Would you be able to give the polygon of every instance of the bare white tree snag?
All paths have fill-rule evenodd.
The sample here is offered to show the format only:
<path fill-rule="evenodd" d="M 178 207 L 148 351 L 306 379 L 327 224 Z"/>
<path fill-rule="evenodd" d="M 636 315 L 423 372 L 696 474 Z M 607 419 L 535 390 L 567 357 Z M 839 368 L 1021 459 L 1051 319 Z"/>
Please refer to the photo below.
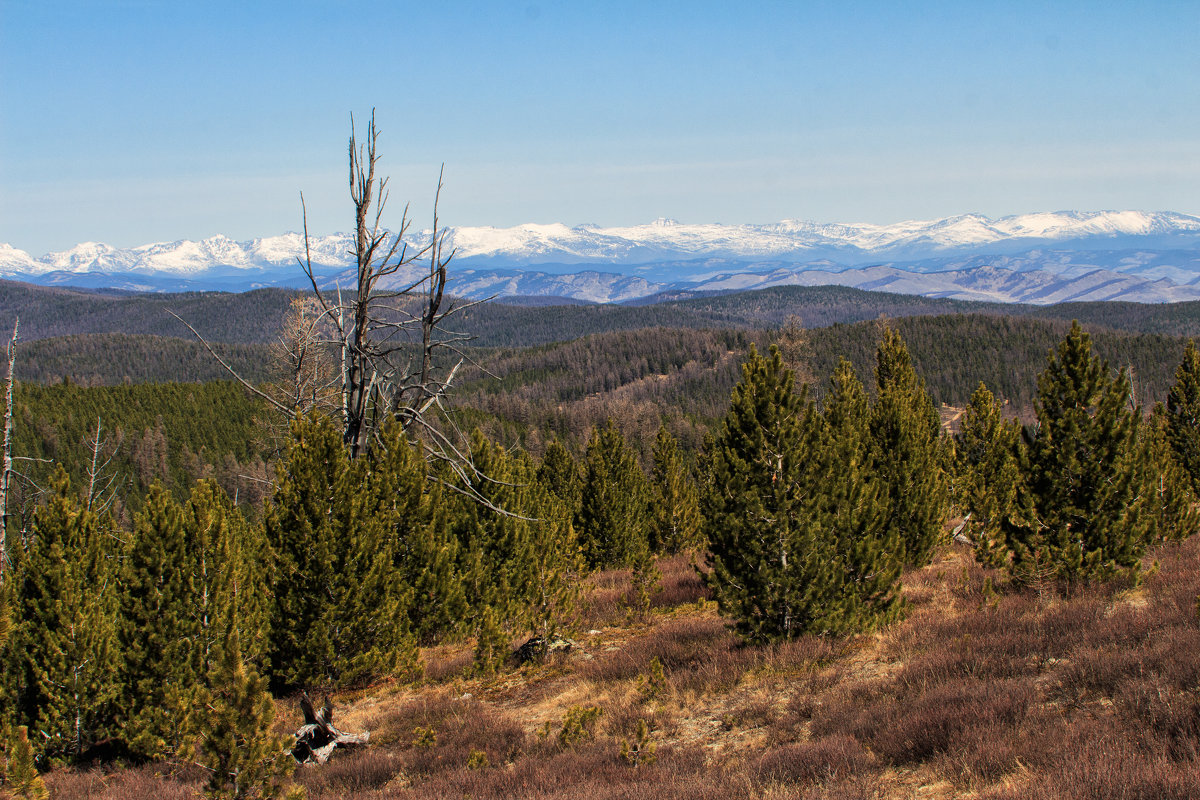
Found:
<path fill-rule="evenodd" d="M 290 374 L 282 391 L 267 392 L 243 379 L 190 324 L 181 319 L 225 369 L 246 387 L 289 418 L 330 405 L 343 424 L 344 440 L 355 458 L 370 448 L 374 436 L 387 418 L 398 420 L 415 440 L 421 441 L 430 457 L 464 463 L 457 436 L 432 420 L 441 413 L 441 402 L 466 358 L 459 348 L 471 337 L 448 329 L 448 320 L 476 303 L 459 303 L 446 296 L 447 266 L 455 254 L 445 249 L 447 233 L 437 213 L 443 181 L 440 174 L 434 200 L 431 235 L 417 245 L 410 242 L 411 219 L 406 205 L 396 228 L 384 228 L 382 218 L 389 197 L 387 177 L 377 177 L 379 132 L 372 113 L 365 144 L 358 141 L 352 116 L 349 144 L 349 190 L 354 209 L 353 266 L 347 285 L 319 280 L 312 264 L 306 205 L 301 194 L 305 253 L 298 261 L 314 291 L 308 307 L 294 306 L 280 338 Z M 328 371 L 317 362 L 332 357 L 333 369 Z"/>
<path fill-rule="evenodd" d="M 387 178 L 378 178 L 377 131 L 373 111 L 363 144 L 357 138 L 352 117 L 349 144 L 349 188 L 355 216 L 353 244 L 354 265 L 346 285 L 319 279 L 313 266 L 306 206 L 301 194 L 305 255 L 297 260 L 311 285 L 316 308 L 298 324 L 291 322 L 283 334 L 294 385 L 284 392 L 257 388 L 235 371 L 191 325 L 181 319 L 225 369 L 248 389 L 290 420 L 314 408 L 328 408 L 342 422 L 343 438 L 353 458 L 368 452 L 386 421 L 397 421 L 430 462 L 442 462 L 456 478 L 441 480 L 442 470 L 430 470 L 431 479 L 499 513 L 509 514 L 491 503 L 472 487 L 490 479 L 475 470 L 466 441 L 445 412 L 443 402 L 467 357 L 461 347 L 472 337 L 449 329 L 450 318 L 483 301 L 461 302 L 446 296 L 447 268 L 455 253 L 445 248 L 448 231 L 441 225 L 438 210 L 443 182 L 439 173 L 429 238 L 410 243 L 411 219 L 406 205 L 396 228 L 385 228 L 381 219 L 388 200 Z M 333 357 L 332 382 L 311 379 L 328 373 L 312 369 L 310 359 Z"/>
<path fill-rule="evenodd" d="M 91 455 L 86 469 L 88 482 L 85 505 L 87 510 L 102 515 L 108 512 L 116 499 L 119 475 L 109 469 L 120 445 L 120 441 L 111 444 L 108 438 L 103 436 L 102 419 L 98 414 L 95 435 L 85 439 L 85 444 L 91 449 Z"/>
<path fill-rule="evenodd" d="M 6 384 L 5 414 L 2 463 L 0 477 L 0 586 L 3 585 L 8 558 L 7 539 L 7 524 L 8 502 L 12 472 L 12 459 L 11 452 L 13 428 L 13 397 L 15 349 L 18 336 L 19 316 L 15 320 L 12 335 L 8 344 L 7 353 L 8 370 Z"/>
<path fill-rule="evenodd" d="M 447 267 L 455 253 L 444 250 L 447 231 L 441 226 L 438 209 L 443 182 L 440 174 L 435 195 L 430 240 L 421 247 L 410 247 L 408 236 L 412 224 L 406 205 L 396 230 L 382 227 L 382 215 L 388 200 L 388 179 L 376 177 L 378 132 L 373 112 L 364 144 L 358 143 L 353 124 L 349 145 L 349 189 L 355 212 L 353 285 L 323 289 L 312 267 L 306 209 L 302 198 L 306 252 L 300 261 L 332 333 L 328 344 L 337 351 L 340 368 L 340 394 L 344 439 L 354 458 L 370 448 L 371 438 L 387 417 L 397 419 L 413 437 L 425 443 L 429 455 L 462 465 L 462 455 L 442 427 L 430 424 L 464 359 L 459 347 L 470 337 L 447 329 L 447 319 L 473 304 L 456 304 L 445 297 Z"/>

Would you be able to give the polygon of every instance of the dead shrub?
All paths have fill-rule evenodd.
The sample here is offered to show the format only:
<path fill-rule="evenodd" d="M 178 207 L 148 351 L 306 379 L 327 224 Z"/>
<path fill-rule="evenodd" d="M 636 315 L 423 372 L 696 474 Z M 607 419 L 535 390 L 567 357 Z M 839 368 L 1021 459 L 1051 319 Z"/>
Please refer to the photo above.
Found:
<path fill-rule="evenodd" d="M 756 698 L 736 706 L 731 713 L 736 727 L 747 728 L 764 727 L 774 725 L 780 718 L 780 704 L 771 698 Z"/>
<path fill-rule="evenodd" d="M 368 792 L 382 788 L 400 772 L 403 762 L 395 750 L 368 748 L 360 751 L 340 754 L 318 768 L 298 769 L 295 775 L 295 782 L 304 787 L 310 797 L 328 796 L 343 797 L 358 792 Z"/>
<path fill-rule="evenodd" d="M 650 632 L 630 640 L 619 650 L 599 655 L 583 668 L 584 677 L 598 681 L 631 680 L 646 671 L 652 659 L 658 658 L 669 678 L 673 678 L 676 672 L 691 669 L 738 647 L 736 638 L 721 620 L 709 618 L 670 620 Z"/>
<path fill-rule="evenodd" d="M 869 702 L 856 702 L 853 697 L 825 704 L 816 709 L 812 723 L 813 735 L 847 734 L 869 745 L 874 751 L 892 763 L 899 764 L 922 762 L 959 746 L 965 734 L 979 727 L 1016 727 L 1025 716 L 1035 696 L 1032 681 L 1026 679 L 985 682 L 966 679 L 934 686 L 930 691 L 905 699 L 884 694 Z"/>
<path fill-rule="evenodd" d="M 982 727 L 976 729 L 963 731 L 960 743 L 935 757 L 933 763 L 935 771 L 959 785 L 981 787 L 994 783 L 1018 768 L 1021 754 L 1017 741 L 1018 735 L 1011 727 L 992 728 Z"/>
<path fill-rule="evenodd" d="M 1118 685 L 1130 675 L 1136 674 L 1141 668 L 1141 659 L 1137 652 L 1111 647 L 1105 647 L 1100 649 L 1083 649 L 1072 654 L 1070 660 L 1055 669 L 1050 686 L 1050 695 L 1064 700 L 1069 704 L 1077 706 L 1092 698 L 1112 694 Z"/>
<path fill-rule="evenodd" d="M 407 800 L 444 800 L 448 798 L 469 796 L 478 800 L 497 800 L 518 797 L 524 800 L 548 800 L 582 795 L 590 800 L 665 800 L 686 797 L 690 800 L 749 800 L 749 784 L 731 771 L 707 764 L 702 748 L 660 748 L 656 762 L 633 769 L 619 757 L 619 750 L 613 741 L 583 743 L 574 748 L 548 753 L 545 758 L 522 758 L 507 769 L 468 770 L 465 766 L 432 775 L 409 786 L 402 795 Z"/>
<path fill-rule="evenodd" d="M 1028 797 L 1038 800 L 1069 798 L 1080 800 L 1193 800 L 1200 795 L 1200 771 L 1195 762 L 1175 762 L 1162 750 L 1145 746 L 1132 737 L 1090 721 L 1075 725 L 1055 742 L 1045 742 L 1048 748 L 1037 757 L 1040 779 L 1031 782 Z"/>
<path fill-rule="evenodd" d="M 670 730 L 675 720 L 674 713 L 659 706 L 649 707 L 638 701 L 622 702 L 606 705 L 601 722 L 601 729 L 613 735 L 618 736 L 637 728 L 639 721 L 644 721 L 650 730 L 661 731 Z"/>
<path fill-rule="evenodd" d="M 660 572 L 660 591 L 654 595 L 651 601 L 651 608 L 674 608 L 701 600 L 710 600 L 713 594 L 693 564 L 693 556 L 689 554 L 679 554 L 659 559 L 656 564 Z"/>
<path fill-rule="evenodd" d="M 1117 709 L 1135 723 L 1134 727 L 1143 730 L 1161 740 L 1173 761 L 1200 762 L 1200 698 L 1195 691 L 1182 691 L 1176 688 L 1145 681 L 1141 681 L 1122 687 L 1116 698 Z"/>
<path fill-rule="evenodd" d="M 190 800 L 198 795 L 203 787 L 203 779 L 195 771 L 174 776 L 166 775 L 166 766 L 158 764 L 109 771 L 98 769 L 62 769 L 53 771 L 42 777 L 51 797 L 64 800 L 141 800 L 151 797 L 160 800 Z"/>
<path fill-rule="evenodd" d="M 461 677 L 470 673 L 474 666 L 473 654 L 469 649 L 461 647 L 441 647 L 431 648 L 423 654 L 423 670 L 426 681 L 430 683 L 444 683 L 454 678 Z"/>
<path fill-rule="evenodd" d="M 812 741 L 783 745 L 772 749 L 758 760 L 753 770 L 759 784 L 780 783 L 809 783 L 833 781 L 850 776 L 878 771 L 879 765 L 875 757 L 865 749 L 853 738 L 842 733 Z"/>

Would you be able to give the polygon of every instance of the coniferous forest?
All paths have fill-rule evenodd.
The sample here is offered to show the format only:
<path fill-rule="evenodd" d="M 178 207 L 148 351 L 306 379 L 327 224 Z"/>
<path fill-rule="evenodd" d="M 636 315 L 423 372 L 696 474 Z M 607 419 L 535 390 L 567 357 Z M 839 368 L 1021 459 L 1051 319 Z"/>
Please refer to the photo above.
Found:
<path fill-rule="evenodd" d="M 110 331 L 18 342 L 0 588 L 0 788 L 16 797 L 185 797 L 547 797 L 588 792 L 600 797 L 892 797 L 935 783 L 950 797 L 1192 797 L 1200 795 L 1200 641 L 1197 488 L 1200 484 L 1200 361 L 1185 308 L 1152 308 L 1138 331 L 1136 310 L 1115 307 L 1103 327 L 1031 310 L 956 309 L 875 319 L 881 299 L 839 290 L 810 296 L 809 317 L 778 293 L 685 300 L 628 323 L 645 309 L 538 308 L 560 339 L 523 342 L 518 307 L 471 310 L 511 340 L 472 343 L 436 427 L 408 427 L 380 412 L 360 448 L 319 394 L 290 421 L 275 406 L 288 388 L 272 333 L 223 340 L 224 354 L 260 392 L 190 366 L 207 352 L 184 340 Z M 329 698 L 349 729 L 371 729 L 369 744 L 302 769 L 291 755 L 298 697 Z"/>

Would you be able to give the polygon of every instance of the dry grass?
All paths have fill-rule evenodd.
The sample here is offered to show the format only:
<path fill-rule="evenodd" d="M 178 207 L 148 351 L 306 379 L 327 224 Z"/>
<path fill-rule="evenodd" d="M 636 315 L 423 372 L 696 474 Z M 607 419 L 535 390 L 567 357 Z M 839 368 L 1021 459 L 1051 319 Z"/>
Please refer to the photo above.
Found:
<path fill-rule="evenodd" d="M 660 562 L 663 588 L 646 618 L 631 619 L 622 601 L 628 598 L 628 573 L 612 572 L 590 577 L 575 652 L 544 665 L 528 665 L 489 679 L 469 677 L 470 643 L 426 650 L 424 682 L 338 698 L 339 717 L 349 729 L 371 729 L 373 746 L 296 775 L 310 798 L 554 798 L 765 798 L 1027 798 L 1200 798 L 1200 538 L 1156 549 L 1157 568 L 1140 587 L 1083 587 L 1066 598 L 1042 598 L 1001 585 L 997 596 L 984 588 L 1001 577 L 977 567 L 963 550 L 950 551 L 935 565 L 905 575 L 908 618 L 887 630 L 840 642 L 806 639 L 770 647 L 745 647 L 726 629 L 686 556 Z M 162 776 L 145 768 L 60 772 L 48 776 L 54 796 L 68 798 L 186 797 L 198 790 L 199 775 Z M 557 735 L 570 708 L 600 707 L 591 734 L 566 747 Z M 634 737 L 644 721 L 658 759 L 635 767 L 619 757 L 621 743 Z M 662 665 L 662 680 L 650 685 L 654 660 Z"/>

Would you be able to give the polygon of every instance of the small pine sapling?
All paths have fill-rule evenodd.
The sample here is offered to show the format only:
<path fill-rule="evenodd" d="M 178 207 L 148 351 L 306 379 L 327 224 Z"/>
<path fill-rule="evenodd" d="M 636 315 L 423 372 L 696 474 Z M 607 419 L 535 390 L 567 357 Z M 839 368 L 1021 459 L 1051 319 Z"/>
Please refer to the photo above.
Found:
<path fill-rule="evenodd" d="M 11 730 L 4 743 L 4 753 L 0 755 L 4 759 L 3 770 L 0 774 L 0 787 L 6 788 L 8 795 L 0 791 L 0 796 L 9 796 L 23 800 L 45 800 L 50 796 L 36 768 L 33 751 L 28 738 L 28 731 L 24 725 Z"/>
<path fill-rule="evenodd" d="M 639 719 L 635 735 L 632 740 L 622 740 L 619 753 L 620 757 L 634 768 L 653 763 L 658 759 L 656 753 L 657 743 L 651 740 L 649 727 L 645 719 Z"/>
<path fill-rule="evenodd" d="M 657 699 L 669 688 L 662 661 L 655 655 L 650 661 L 647 674 L 639 674 L 637 681 L 637 690 L 644 703 Z"/>
<path fill-rule="evenodd" d="M 435 730 L 432 726 L 426 727 L 418 726 L 413 729 L 414 736 L 413 741 L 413 747 L 430 748 L 437 746 L 437 738 Z"/>
<path fill-rule="evenodd" d="M 292 790 L 285 793 L 284 783 L 294 770 L 295 762 L 284 739 L 272 732 L 275 709 L 264 679 L 243 663 L 235 629 L 231 641 L 222 648 L 210 682 L 213 687 L 208 705 L 211 710 L 208 719 L 204 721 L 200 747 L 201 762 L 211 773 L 204 795 L 212 800 L 242 800 L 253 798 L 294 797 Z"/>
<path fill-rule="evenodd" d="M 565 713 L 558 739 L 560 746 L 566 748 L 574 745 L 591 737 L 596 720 L 602 715 L 602 710 L 596 706 L 573 706 Z"/>

